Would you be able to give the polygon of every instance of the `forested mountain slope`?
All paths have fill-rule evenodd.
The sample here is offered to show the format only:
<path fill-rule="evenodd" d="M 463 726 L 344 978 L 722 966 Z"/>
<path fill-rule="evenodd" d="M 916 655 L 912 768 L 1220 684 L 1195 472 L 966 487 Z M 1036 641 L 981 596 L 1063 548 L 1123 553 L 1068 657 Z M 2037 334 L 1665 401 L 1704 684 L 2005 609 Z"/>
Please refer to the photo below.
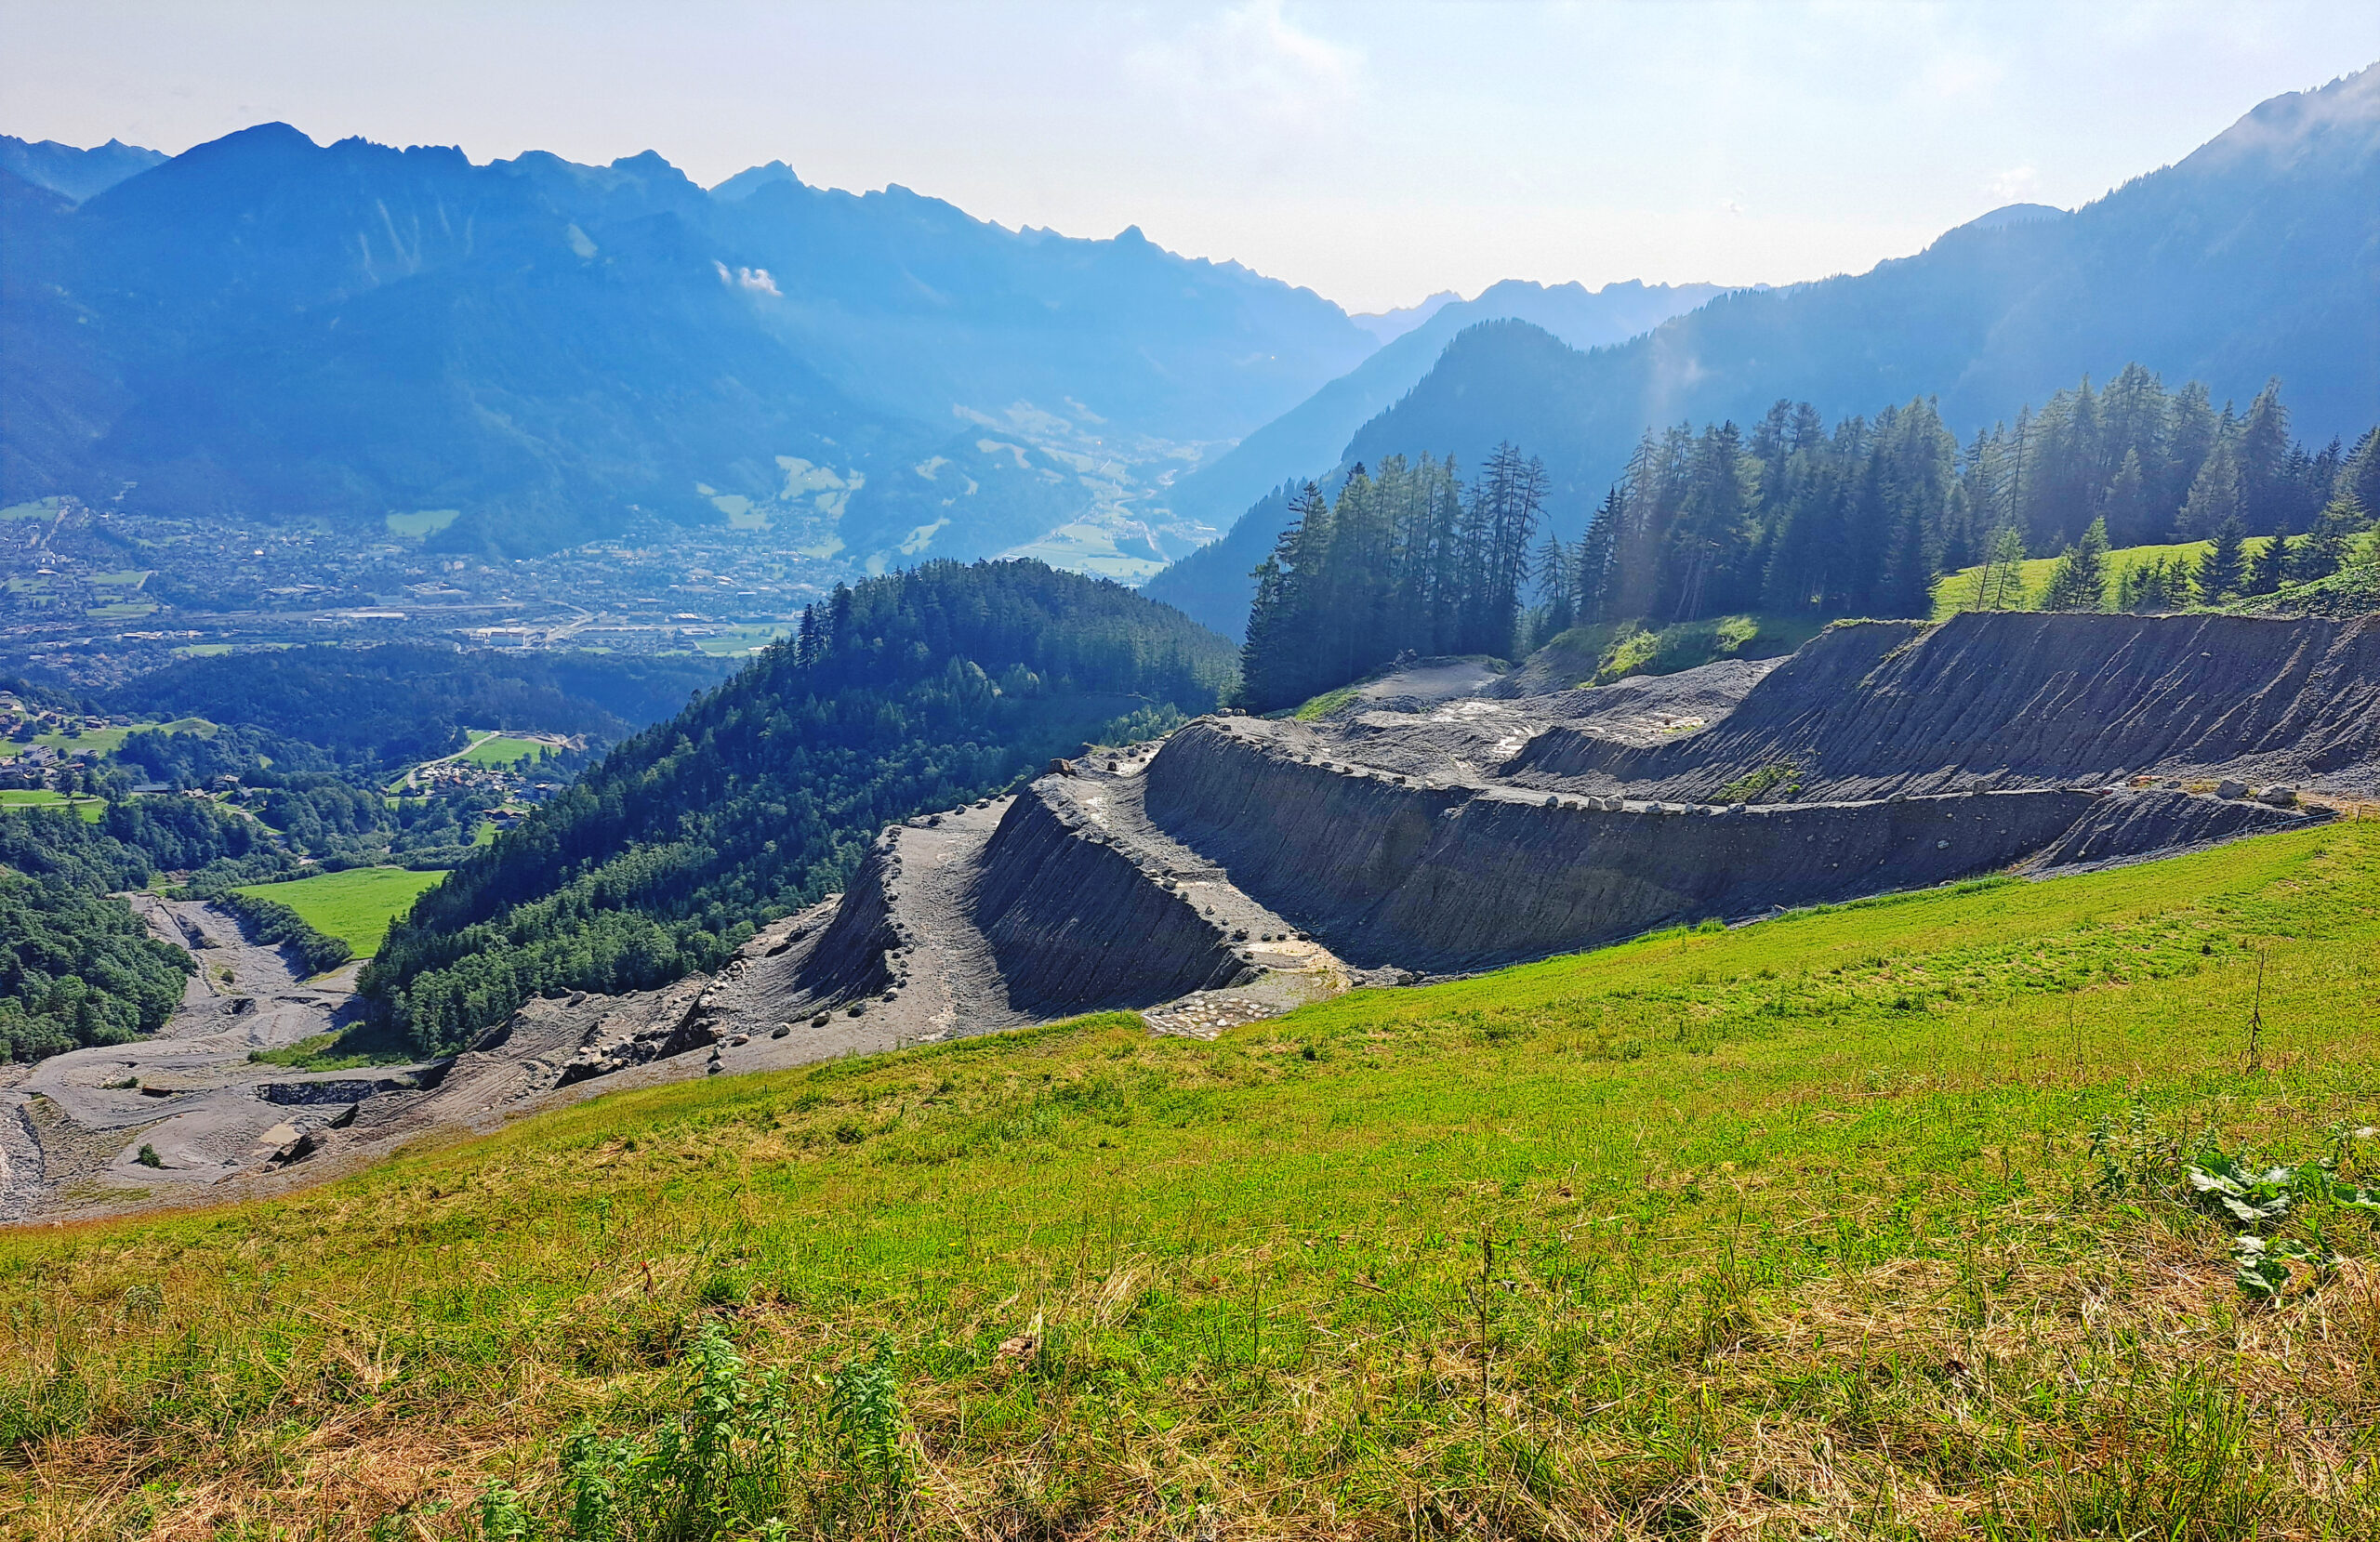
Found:
<path fill-rule="evenodd" d="M 1211 707 L 1231 676 L 1230 646 L 1173 611 L 1116 586 L 1026 562 L 935 563 L 839 591 L 798 639 L 774 645 L 741 674 L 620 748 L 552 803 L 462 865 L 393 929 L 361 989 L 424 1050 L 449 1049 L 536 995 L 557 989 L 633 990 L 717 965 L 763 921 L 801 907 L 840 886 L 884 822 L 986 796 L 1084 742 L 1159 727 Z"/>
<path fill-rule="evenodd" d="M 861 196 L 809 187 L 787 173 L 708 194 L 652 152 L 593 168 L 541 153 L 475 166 L 455 149 L 314 143 L 285 125 L 265 125 L 192 150 L 80 204 L 0 172 L 0 341 L 30 368 L 8 372 L 0 489 L 7 500 L 68 492 L 165 507 L 337 514 L 375 521 L 390 509 L 462 508 L 441 540 L 458 549 L 544 550 L 618 525 L 635 510 L 702 522 L 753 509 L 810 521 L 857 555 L 902 544 L 963 554 L 998 549 L 1060 523 L 1092 496 L 1084 468 L 1001 437 L 1016 411 L 1116 455 L 1243 435 L 1371 352 L 1375 340 L 1326 300 L 1236 266 L 1172 257 L 1130 230 L 1107 242 L 1005 230 L 896 186 Z"/>
<path fill-rule="evenodd" d="M 438 644 L 390 644 L 363 649 L 327 645 L 194 658 L 139 677 L 105 695 L 109 708 L 164 720 L 192 717 L 256 729 L 323 748 L 342 762 L 395 767 L 460 749 L 468 727 L 533 729 L 614 741 L 679 711 L 694 692 L 723 679 L 729 666 L 706 656 L 634 656 L 575 652 L 468 652 Z"/>
<path fill-rule="evenodd" d="M 1729 294 L 1620 348 L 1584 354 L 1535 328 L 1503 323 L 1460 336 L 1412 394 L 1366 425 L 1346 448 L 1351 461 L 1427 450 L 1475 465 L 1497 442 L 1514 440 L 1545 459 L 1557 519 L 1577 529 L 1646 428 L 1682 420 L 1752 420 L 1780 397 L 1808 401 L 1829 417 L 1924 395 L 1962 440 L 2026 402 L 2129 359 L 2171 380 L 2196 379 L 2241 403 L 2279 376 L 2295 406 L 2297 431 L 2317 442 L 2368 428 L 2380 389 L 2380 67 L 2320 88 L 2267 101 L 2195 153 L 2068 216 L 1953 230 L 1922 254 L 1860 274 L 1767 292 Z"/>
<path fill-rule="evenodd" d="M 1479 321 L 1522 319 L 1584 350 L 1631 338 L 1725 292 L 1717 284 L 1616 283 L 1591 292 L 1577 283 L 1549 286 L 1510 279 L 1492 285 L 1472 300 L 1448 303 L 1302 402 L 1167 489 L 1163 499 L 1173 515 L 1228 529 L 1226 534 L 1152 579 L 1144 589 L 1218 631 L 1236 632 L 1244 620 L 1250 591 L 1247 577 L 1279 526 L 1250 507 L 1289 480 L 1320 476 L 1341 463 L 1342 451 L 1361 425 L 1402 398 L 1428 372 L 1450 338 Z"/>
<path fill-rule="evenodd" d="M 155 940 L 116 891 L 139 888 L 161 868 L 190 869 L 216 860 L 243 857 L 269 844 L 260 826 L 200 798 L 140 797 L 112 803 L 96 823 L 72 811 L 33 808 L 0 810 L 0 1060 L 31 1061 L 80 1047 L 125 1042 L 165 1024 L 195 966 L 187 953 Z"/>
<path fill-rule="evenodd" d="M 1553 528 L 1574 535 L 1625 469 L 1642 436 L 1677 423 L 1753 422 L 1780 400 L 1807 402 L 1827 420 L 1920 399 L 1960 442 L 2080 380 L 2132 362 L 2170 382 L 2198 381 L 2241 409 L 2276 376 L 2288 390 L 2295 433 L 2318 447 L 2335 435 L 2352 446 L 2380 401 L 2380 67 L 2319 89 L 2268 100 L 2178 165 L 2150 173 L 2071 215 L 2030 204 L 1996 212 L 1947 233 L 1924 252 L 1858 274 L 1781 289 L 1728 293 L 1621 346 L 1585 351 L 1530 320 L 1483 321 L 1458 332 L 1413 389 L 1351 435 L 1339 464 L 1377 466 L 1389 455 L 1450 455 L 1465 476 L 1508 441 L 1543 459 Z M 1289 498 L 1265 494 L 1231 535 L 1150 580 L 1149 589 L 1219 625 L 1253 592 L 1248 574 L 1288 521 Z"/>

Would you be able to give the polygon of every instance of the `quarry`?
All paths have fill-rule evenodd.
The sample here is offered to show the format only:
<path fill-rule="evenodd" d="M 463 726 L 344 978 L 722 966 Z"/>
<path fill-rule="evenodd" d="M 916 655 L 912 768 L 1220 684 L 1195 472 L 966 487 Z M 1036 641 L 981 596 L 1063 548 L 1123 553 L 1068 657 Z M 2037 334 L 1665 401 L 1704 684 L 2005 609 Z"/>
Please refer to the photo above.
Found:
<path fill-rule="evenodd" d="M 681 1077 L 765 1070 L 1119 1008 L 1140 1011 L 1152 1032 L 1203 1036 L 1358 987 L 1395 987 L 1604 945 L 1669 928 L 1752 924 L 1790 910 L 2001 875 L 2035 880 L 2317 824 L 2380 788 L 2380 616 L 2347 621 L 2002 613 L 1833 626 L 1792 655 L 1580 689 L 1471 661 L 1422 661 L 1367 683 L 1343 706 L 1308 719 L 1210 714 L 1151 744 L 1085 747 L 1005 797 L 912 817 L 879 833 L 843 893 L 764 927 L 722 970 L 648 993 L 536 999 L 453 1060 L 359 1073 L 293 1074 L 245 1057 L 323 1030 L 341 1005 L 223 936 L 236 982 L 192 982 L 197 1001 L 155 1042 L 55 1056 L 9 1095 L 46 1108 L 6 1150 L 7 1213 L 20 1219 L 269 1191 L 346 1169 L 433 1132 L 479 1130 L 563 1100 Z M 205 928 L 203 906 L 157 907 L 153 927 Z M 161 1170 L 108 1133 L 137 1123 Z"/>

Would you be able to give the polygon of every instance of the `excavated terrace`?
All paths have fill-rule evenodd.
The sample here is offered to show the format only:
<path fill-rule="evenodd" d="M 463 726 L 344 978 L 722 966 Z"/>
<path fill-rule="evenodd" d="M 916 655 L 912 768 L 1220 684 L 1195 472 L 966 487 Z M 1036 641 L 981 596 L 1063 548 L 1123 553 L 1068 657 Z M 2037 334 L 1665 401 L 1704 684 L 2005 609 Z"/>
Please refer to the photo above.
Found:
<path fill-rule="evenodd" d="M 844 893 L 763 929 L 722 971 L 651 993 L 536 1001 L 457 1058 L 392 1086 L 332 1086 L 270 1133 L 303 1127 L 298 1149 L 258 1145 L 263 1114 L 221 1113 L 265 1097 L 254 1074 L 205 1094 L 231 1144 L 270 1154 L 237 1169 L 341 1168 L 436 1127 L 475 1127 L 591 1091 L 712 1073 L 769 1069 L 1111 1008 L 1138 1008 L 1157 1031 L 1206 1035 L 1357 985 L 1405 982 L 1591 947 L 1673 924 L 1749 920 L 1789 908 L 2010 871 L 2034 876 L 2146 858 L 2330 818 L 2297 790 L 2361 794 L 2380 786 L 2380 616 L 2350 622 L 2005 614 L 1836 626 L 1780 663 L 1731 663 L 1593 689 L 1526 690 L 1540 680 L 1458 661 L 1432 661 L 1369 684 L 1344 708 L 1316 722 L 1209 716 L 1150 745 L 1087 749 L 1006 797 L 908 820 L 878 837 Z M 127 1187 L 143 1176 L 112 1148 L 86 1168 Z M 60 1089 L 95 1078 L 63 1056 Z"/>

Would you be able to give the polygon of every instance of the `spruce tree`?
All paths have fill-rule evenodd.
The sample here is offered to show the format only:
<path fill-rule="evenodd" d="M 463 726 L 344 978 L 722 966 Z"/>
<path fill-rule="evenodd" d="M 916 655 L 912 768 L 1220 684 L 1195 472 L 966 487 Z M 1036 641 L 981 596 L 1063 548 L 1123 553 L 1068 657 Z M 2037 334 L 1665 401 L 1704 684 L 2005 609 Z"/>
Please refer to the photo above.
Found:
<path fill-rule="evenodd" d="M 2291 510 L 2294 491 L 2288 472 L 2293 446 L 2288 431 L 2288 411 L 2280 400 L 2280 381 L 2271 378 L 2257 395 L 2241 425 L 2237 447 L 2241 517 L 2250 529 L 2286 532 L 2292 528 Z"/>
<path fill-rule="evenodd" d="M 1261 712 L 1298 704 L 1316 692 L 1308 688 L 1318 676 L 1314 648 L 1319 619 L 1314 613 L 1321 555 L 1329 541 L 1329 511 L 1317 484 L 1308 482 L 1291 507 L 1291 518 L 1263 564 L 1253 571 L 1258 584 L 1241 652 L 1241 677 L 1236 698 L 1240 705 Z"/>
<path fill-rule="evenodd" d="M 1576 625 L 1577 583 L 1574 570 L 1575 557 L 1557 536 L 1549 534 L 1538 560 L 1536 574 L 1542 613 L 1542 634 L 1546 639 L 1562 634 Z"/>
<path fill-rule="evenodd" d="M 2294 549 L 2287 577 L 2294 583 L 2311 583 L 2337 572 L 2345 564 L 2353 536 L 2370 524 L 2364 510 L 2351 492 L 2342 491 L 2329 501 L 2311 531 Z"/>
<path fill-rule="evenodd" d="M 2218 437 L 2191 485 L 2176 524 L 2184 539 L 2205 539 L 2227 522 L 2239 523 L 2242 513 L 2241 480 L 2237 458 L 2228 436 Z"/>
<path fill-rule="evenodd" d="M 2284 579 L 2290 543 L 2286 534 L 2277 533 L 2267 537 L 2253 556 L 2247 560 L 2240 591 L 2246 595 L 2262 595 L 2276 592 Z"/>
<path fill-rule="evenodd" d="M 2119 610 L 2138 613 L 2158 613 L 2185 609 L 2192 601 L 2187 560 L 2160 559 L 2150 563 L 2138 565 L 2126 571 L 2119 581 Z"/>
<path fill-rule="evenodd" d="M 2173 399 L 2167 424 L 2167 477 L 2160 490 L 2158 534 L 2175 528 L 2193 487 L 2215 442 L 2219 425 L 2205 387 L 2198 381 L 2187 382 Z"/>
<path fill-rule="evenodd" d="M 2380 427 L 2366 433 L 2344 463 L 2331 493 L 2334 494 L 2342 489 L 2354 499 L 2367 518 L 2380 516 Z"/>
<path fill-rule="evenodd" d="M 2108 537 L 2104 521 L 2095 519 L 2080 542 L 2062 552 L 2053 572 L 2043 609 L 2065 612 L 2096 612 L 2107 609 Z"/>
<path fill-rule="evenodd" d="M 2150 518 L 2147 477 L 2137 448 L 2127 448 L 2116 475 L 2106 489 L 2100 504 L 2110 534 L 2110 545 L 2132 545 L 2144 543 L 2150 526 Z"/>
<path fill-rule="evenodd" d="M 1618 532 L 1625 518 L 1625 501 L 1621 487 L 1615 484 L 1592 520 L 1579 545 L 1575 572 L 1577 585 L 1575 612 L 1579 621 L 1589 624 L 1617 619 L 1611 613 L 1614 554 Z"/>
<path fill-rule="evenodd" d="M 2025 555 L 2021 533 L 2013 524 L 2003 526 L 1993 539 L 1990 556 L 1978 574 L 1977 609 L 1997 611 L 2021 608 L 2025 600 L 2021 569 Z"/>
<path fill-rule="evenodd" d="M 2243 550 L 2245 536 L 2244 525 L 2236 514 L 2227 519 L 2215 530 L 2212 547 L 2202 564 L 2198 576 L 2198 586 L 2209 603 L 2239 591 L 2244 575 Z"/>

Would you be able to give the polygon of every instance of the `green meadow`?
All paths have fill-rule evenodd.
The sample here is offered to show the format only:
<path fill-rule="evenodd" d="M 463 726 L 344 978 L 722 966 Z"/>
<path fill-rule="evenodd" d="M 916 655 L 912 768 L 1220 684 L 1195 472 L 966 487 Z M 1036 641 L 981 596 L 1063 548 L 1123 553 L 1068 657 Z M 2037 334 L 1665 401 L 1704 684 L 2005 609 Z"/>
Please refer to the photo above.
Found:
<path fill-rule="evenodd" d="M 474 742 L 458 758 L 466 763 L 498 769 L 512 767 L 523 761 L 532 761 L 549 746 L 538 741 L 508 736 L 496 732 L 471 731 Z"/>
<path fill-rule="evenodd" d="M 315 930 L 347 941 L 360 959 L 376 954 L 393 919 L 410 909 L 416 897 L 444 877 L 443 871 L 419 872 L 399 867 L 358 867 L 292 881 L 246 886 L 236 891 L 273 900 L 293 909 Z"/>
<path fill-rule="evenodd" d="M 2197 568 L 2212 549 L 2212 541 L 2202 541 L 2115 548 L 2108 554 L 2107 584 L 2111 598 L 2125 573 L 2163 561 L 2177 561 Z M 1934 581 L 1935 620 L 1943 620 L 1962 611 L 1978 608 L 1982 596 L 1983 566 L 1977 565 L 1956 571 Z M 2023 560 L 2017 567 L 2017 594 L 2012 595 L 2006 609 L 2037 609 L 2044 600 L 2056 560 L 2055 556 Z M 2242 542 L 2243 559 L 2261 553 L 2272 537 L 2256 535 Z"/>
<path fill-rule="evenodd" d="M 0 809 L 29 807 L 61 809 L 70 807 L 86 822 L 97 823 L 105 811 L 106 800 L 96 797 L 80 795 L 73 796 L 48 789 L 0 789 Z"/>
<path fill-rule="evenodd" d="M 2380 1276 L 2357 1185 L 2374 1180 L 2380 983 L 2380 819 L 2048 883 L 2000 879 L 1640 942 L 1436 986 L 1356 993 L 1208 1041 L 1154 1037 L 1129 1013 L 752 1077 L 697 1079 L 596 1099 L 281 1198 L 0 1239 L 0 1413 L 18 1535 L 592 1537 L 2334 1537 L 2380 1535 Z M 2227 1212 L 2190 1175 L 2287 1168 Z"/>

